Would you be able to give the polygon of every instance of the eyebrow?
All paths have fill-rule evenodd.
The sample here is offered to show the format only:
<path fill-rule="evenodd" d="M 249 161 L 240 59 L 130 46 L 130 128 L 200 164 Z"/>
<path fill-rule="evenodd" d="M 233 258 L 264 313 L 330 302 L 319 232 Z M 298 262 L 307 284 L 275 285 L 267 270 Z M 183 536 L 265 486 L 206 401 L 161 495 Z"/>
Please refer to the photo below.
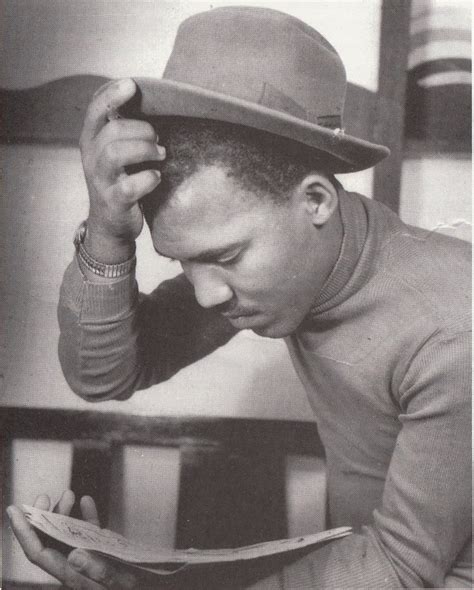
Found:
<path fill-rule="evenodd" d="M 207 262 L 215 260 L 221 256 L 226 254 L 237 248 L 242 246 L 241 242 L 236 242 L 236 243 L 225 246 L 221 248 L 210 249 L 201 251 L 196 255 L 185 260 L 189 262 Z M 168 258 L 171 258 L 162 253 L 154 246 L 155 251 L 161 256 Z"/>

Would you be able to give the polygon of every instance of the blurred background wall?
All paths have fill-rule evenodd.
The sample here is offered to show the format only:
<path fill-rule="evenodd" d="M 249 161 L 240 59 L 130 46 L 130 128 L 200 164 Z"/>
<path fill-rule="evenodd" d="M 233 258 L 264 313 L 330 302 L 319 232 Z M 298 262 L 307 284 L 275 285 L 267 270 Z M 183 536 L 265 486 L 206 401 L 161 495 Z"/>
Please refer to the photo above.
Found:
<path fill-rule="evenodd" d="M 400 205 L 400 215 L 406 222 L 471 240 L 471 88 L 472 84 L 471 31 L 471 3 L 463 0 L 412 0 L 405 119 L 405 155 L 402 171 L 402 183 Z"/>
<path fill-rule="evenodd" d="M 5 209 L 3 218 L 7 276 L 5 290 L 9 298 L 7 323 L 8 339 L 4 393 L 4 403 L 78 407 L 82 402 L 70 395 L 60 374 L 56 357 L 57 326 L 55 316 L 58 290 L 64 268 L 73 255 L 72 238 L 75 227 L 87 214 L 87 196 L 77 149 L 54 146 L 9 145 L 2 148 L 3 186 Z M 211 4 L 204 2 L 166 2 L 115 0 L 5 0 L 3 4 L 0 34 L 4 51 L 0 67 L 2 88 L 24 88 L 74 74 L 96 74 L 114 77 L 137 75 L 160 76 L 170 52 L 178 25 L 186 16 L 209 8 Z M 204 361 L 206 369 L 194 368 L 166 385 L 144 395 L 140 394 L 126 404 L 102 404 L 97 411 L 113 409 L 170 412 L 254 415 L 307 417 L 306 405 L 295 401 L 301 389 L 295 381 L 280 342 L 263 341 L 250 334 L 242 334 L 225 354 L 232 365 L 221 372 L 222 362 Z M 334 43 L 346 63 L 349 79 L 371 90 L 377 89 L 380 3 L 376 1 L 356 2 L 262 3 L 299 16 L 317 28 Z M 142 290 L 149 291 L 164 277 L 178 271 L 156 258 L 145 234 L 140 241 L 138 277 Z M 371 171 L 347 177 L 347 184 L 362 192 L 371 194 Z M 220 395 L 224 378 L 229 380 L 228 396 Z M 246 368 L 244 374 L 239 370 L 241 354 Z M 212 6 L 226 5 L 233 2 L 213 2 Z M 281 399 L 274 395 L 275 389 L 283 391 Z M 234 361 L 239 365 L 235 373 L 231 370 Z M 253 392 L 261 391 L 257 399 Z M 285 396 L 290 389 L 289 401 Z"/>
<path fill-rule="evenodd" d="M 1 404 L 45 408 L 92 409 L 69 391 L 60 371 L 56 351 L 58 334 L 56 308 L 61 275 L 73 254 L 72 235 L 79 222 L 87 216 L 87 195 L 77 148 L 23 143 L 0 146 L 2 207 L 1 211 L 3 332 L 0 366 L 2 373 Z M 0 87 L 11 89 L 26 88 L 73 74 L 94 74 L 111 77 L 160 76 L 170 52 L 177 27 L 187 15 L 234 2 L 95 0 L 3 0 L 0 10 L 0 38 L 1 42 Z M 187 415 L 256 417 L 273 419 L 312 420 L 311 411 L 281 341 L 263 339 L 245 331 L 220 350 L 161 385 L 137 394 L 128 402 L 109 402 L 94 406 L 94 410 L 163 416 Z M 467 239 L 469 235 L 471 180 L 468 153 L 428 147 L 421 142 L 407 152 L 402 174 L 401 215 L 408 222 L 430 228 L 438 227 Z M 122 532 L 130 537 L 172 545 L 179 457 L 176 451 L 157 454 L 152 449 L 131 448 L 126 451 L 120 499 Z M 238 3 L 269 6 L 300 17 L 328 37 L 343 58 L 350 81 L 377 92 L 381 0 L 285 2 L 242 2 Z M 71 458 L 70 444 L 15 442 L 11 502 L 31 503 L 36 493 L 48 492 L 55 497 L 67 484 Z M 293 457 L 287 462 L 290 532 L 296 534 L 322 526 L 325 501 L 323 469 L 318 461 Z M 138 242 L 138 278 L 141 290 L 150 291 L 160 281 L 179 270 L 156 256 L 145 233 Z M 5 550 L 5 576 L 38 582 L 49 579 L 27 563 L 7 535 Z M 468 2 L 443 2 L 443 10 L 447 20 L 456 18 L 457 27 L 467 29 Z M 347 188 L 372 196 L 372 171 L 340 178 Z M 145 517 L 151 504 L 162 516 L 159 525 Z M 439 6 L 435 1 L 419 8 L 425 12 Z M 464 16 L 454 17 L 450 6 L 455 4 Z"/>

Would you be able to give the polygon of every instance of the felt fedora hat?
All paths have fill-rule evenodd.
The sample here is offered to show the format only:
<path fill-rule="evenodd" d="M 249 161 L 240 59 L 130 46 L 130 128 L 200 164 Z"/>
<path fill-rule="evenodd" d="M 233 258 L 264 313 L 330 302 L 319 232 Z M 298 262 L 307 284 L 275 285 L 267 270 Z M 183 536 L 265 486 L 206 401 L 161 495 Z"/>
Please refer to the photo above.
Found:
<path fill-rule="evenodd" d="M 323 158 L 328 170 L 337 173 L 356 171 L 371 167 L 389 154 L 388 148 L 346 134 L 343 129 L 343 113 L 347 81 L 342 60 L 329 42 L 314 29 L 294 17 L 273 9 L 238 6 L 218 8 L 194 15 L 184 21 L 179 27 L 173 49 L 162 78 L 134 78 L 139 88 L 138 107 L 144 117 L 167 116 L 171 115 L 218 120 L 238 124 L 265 131 L 297 141 L 316 150 Z"/>

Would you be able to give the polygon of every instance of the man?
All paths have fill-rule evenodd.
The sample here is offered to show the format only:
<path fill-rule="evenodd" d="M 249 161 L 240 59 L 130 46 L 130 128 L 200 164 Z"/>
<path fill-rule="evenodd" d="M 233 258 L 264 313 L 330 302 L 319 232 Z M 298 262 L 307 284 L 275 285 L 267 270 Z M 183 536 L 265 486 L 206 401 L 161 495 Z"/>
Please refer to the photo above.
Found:
<path fill-rule="evenodd" d="M 333 47 L 313 29 L 293 18 L 272 10 L 232 7 L 193 16 L 182 24 L 163 80 L 145 79 L 116 81 L 101 89 L 89 107 L 80 143 L 90 199 L 90 214 L 76 236 L 77 255 L 65 274 L 60 300 L 60 360 L 71 389 L 88 400 L 125 399 L 140 389 L 166 379 L 229 340 L 237 330 L 247 328 L 267 337 L 284 338 L 294 365 L 308 393 L 326 451 L 331 524 L 354 526 L 355 534 L 324 546 L 253 584 L 254 588 L 339 588 L 470 587 L 470 382 L 469 249 L 466 243 L 407 226 L 381 204 L 344 191 L 332 174 L 369 168 L 388 154 L 385 148 L 345 135 L 341 121 L 346 81 L 343 66 Z M 17 509 L 10 510 L 14 530 L 28 557 L 70 586 L 84 588 L 142 588 L 146 582 L 96 556 L 74 550 L 67 558 L 44 547 Z M 150 297 L 139 297 L 133 275 L 135 242 L 146 217 L 156 252 L 181 262 L 184 274 L 159 286 Z M 95 522 L 97 515 L 91 498 L 81 499 L 84 518 Z M 57 509 L 68 514 L 75 499 L 66 491 Z M 38 506 L 49 508 L 49 499 L 40 496 Z"/>

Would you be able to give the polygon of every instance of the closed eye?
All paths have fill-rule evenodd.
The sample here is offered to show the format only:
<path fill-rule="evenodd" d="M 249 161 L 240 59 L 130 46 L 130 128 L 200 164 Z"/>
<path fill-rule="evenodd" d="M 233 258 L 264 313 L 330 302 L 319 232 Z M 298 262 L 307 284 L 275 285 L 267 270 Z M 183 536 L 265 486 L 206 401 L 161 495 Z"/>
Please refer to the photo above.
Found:
<path fill-rule="evenodd" d="M 182 264 L 187 263 L 207 264 L 223 266 L 229 265 L 237 263 L 246 249 L 246 245 L 239 244 L 238 249 L 236 246 L 220 250 L 221 251 L 212 251 L 204 252 L 194 257 L 186 259 L 176 259 L 166 255 L 160 251 L 154 246 L 155 251 L 161 256 L 165 258 L 170 262 L 178 262 Z"/>
<path fill-rule="evenodd" d="M 237 261 L 240 255 L 236 255 L 231 257 L 223 259 L 215 260 L 209 259 L 207 260 L 203 259 L 201 260 L 197 260 L 197 262 L 220 265 L 222 266 L 229 265 Z M 181 262 L 180 260 L 173 258 L 169 257 L 166 257 L 168 263 L 177 263 Z"/>
<path fill-rule="evenodd" d="M 232 264 L 237 263 L 240 258 L 241 254 L 241 252 L 238 253 L 233 255 L 226 258 L 223 258 L 216 260 L 215 264 L 217 264 L 221 266 L 227 266 Z"/>

